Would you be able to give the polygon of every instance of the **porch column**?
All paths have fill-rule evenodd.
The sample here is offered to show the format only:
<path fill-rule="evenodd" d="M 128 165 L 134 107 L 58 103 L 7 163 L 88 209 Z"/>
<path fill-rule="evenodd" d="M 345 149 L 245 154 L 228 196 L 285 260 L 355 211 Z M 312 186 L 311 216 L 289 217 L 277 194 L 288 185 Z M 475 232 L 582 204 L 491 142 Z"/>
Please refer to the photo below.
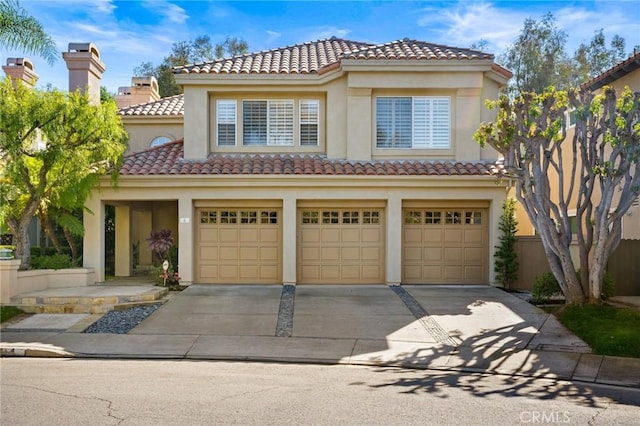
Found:
<path fill-rule="evenodd" d="M 399 196 L 391 195 L 387 202 L 386 215 L 386 281 L 387 285 L 398 285 L 401 283 L 402 269 L 402 200 Z"/>
<path fill-rule="evenodd" d="M 185 196 L 178 199 L 178 265 L 181 285 L 188 285 L 193 283 L 195 277 L 194 272 L 194 230 L 198 218 L 194 217 L 193 203 L 191 197 Z"/>
<path fill-rule="evenodd" d="M 152 212 L 151 210 L 137 211 L 136 220 L 138 228 L 138 234 L 136 243 L 139 243 L 139 266 L 144 267 L 151 267 L 153 260 L 152 255 L 152 251 L 149 249 L 147 241 L 151 234 L 153 222 Z"/>
<path fill-rule="evenodd" d="M 282 239 L 282 252 L 283 284 L 295 285 L 297 277 L 296 259 L 297 249 L 297 201 L 295 195 L 284 197 L 283 202 L 282 227 L 283 232 Z"/>
<path fill-rule="evenodd" d="M 115 276 L 122 277 L 127 277 L 132 275 L 132 256 L 131 233 L 131 207 L 120 205 L 115 207 Z"/>
<path fill-rule="evenodd" d="M 83 268 L 92 268 L 95 272 L 95 276 L 96 282 L 105 282 L 105 276 L 105 208 L 104 204 L 97 195 L 95 191 L 86 202 L 86 208 L 83 213 L 83 221 L 85 232 L 83 239 Z"/>

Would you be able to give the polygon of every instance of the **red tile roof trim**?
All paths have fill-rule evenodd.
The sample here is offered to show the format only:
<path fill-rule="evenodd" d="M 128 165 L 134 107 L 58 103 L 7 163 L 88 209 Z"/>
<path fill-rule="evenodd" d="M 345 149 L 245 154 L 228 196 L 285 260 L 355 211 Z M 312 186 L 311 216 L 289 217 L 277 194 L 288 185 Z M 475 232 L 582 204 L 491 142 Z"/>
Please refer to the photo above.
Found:
<path fill-rule="evenodd" d="M 594 91 L 640 68 L 640 52 L 638 52 L 599 75 L 580 85 L 581 89 L 586 89 Z"/>
<path fill-rule="evenodd" d="M 180 140 L 144 151 L 126 155 L 120 173 L 124 176 L 185 175 L 305 175 L 372 176 L 504 176 L 504 168 L 499 163 L 408 160 L 381 160 L 363 161 L 331 160 L 322 155 L 310 154 L 212 154 L 205 160 L 183 160 L 183 141 Z"/>
<path fill-rule="evenodd" d="M 178 94 L 151 102 L 134 105 L 120 109 L 119 114 L 123 116 L 173 116 L 182 117 L 184 114 L 184 98 L 183 94 Z"/>

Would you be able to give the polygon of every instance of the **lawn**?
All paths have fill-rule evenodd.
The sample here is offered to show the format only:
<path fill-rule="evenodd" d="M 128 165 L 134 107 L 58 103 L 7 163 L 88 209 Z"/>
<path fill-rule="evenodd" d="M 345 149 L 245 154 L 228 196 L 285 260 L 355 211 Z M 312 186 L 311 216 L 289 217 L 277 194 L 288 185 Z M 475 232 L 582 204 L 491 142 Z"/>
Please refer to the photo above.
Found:
<path fill-rule="evenodd" d="M 23 311 L 13 306 L 0 306 L 0 322 L 3 322 L 21 313 L 23 313 Z"/>
<path fill-rule="evenodd" d="M 596 354 L 640 358 L 640 311 L 624 308 L 618 308 L 606 305 L 586 305 L 582 306 L 567 306 L 559 315 L 559 319 L 564 325 L 590 345 Z"/>

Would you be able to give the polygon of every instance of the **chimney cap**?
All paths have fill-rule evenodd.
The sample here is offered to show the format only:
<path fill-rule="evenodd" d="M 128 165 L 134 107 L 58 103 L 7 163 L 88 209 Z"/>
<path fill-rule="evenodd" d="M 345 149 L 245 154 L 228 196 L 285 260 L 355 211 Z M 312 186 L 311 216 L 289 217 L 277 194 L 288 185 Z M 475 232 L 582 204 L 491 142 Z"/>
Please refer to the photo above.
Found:
<path fill-rule="evenodd" d="M 118 88 L 118 95 L 126 95 L 131 94 L 131 87 L 129 86 L 121 86 L 119 87 Z"/>
<path fill-rule="evenodd" d="M 29 69 L 33 71 L 34 70 L 34 66 L 32 62 L 27 58 L 7 58 L 7 62 L 6 66 L 9 67 L 23 67 Z"/>
<path fill-rule="evenodd" d="M 68 52 L 90 52 L 94 54 L 98 58 L 100 58 L 100 54 L 97 46 L 93 43 L 68 43 Z"/>
<path fill-rule="evenodd" d="M 158 89 L 158 84 L 156 78 L 153 76 L 134 76 L 131 80 L 131 85 L 139 87 L 139 86 L 143 86 L 151 87 L 156 90 Z"/>

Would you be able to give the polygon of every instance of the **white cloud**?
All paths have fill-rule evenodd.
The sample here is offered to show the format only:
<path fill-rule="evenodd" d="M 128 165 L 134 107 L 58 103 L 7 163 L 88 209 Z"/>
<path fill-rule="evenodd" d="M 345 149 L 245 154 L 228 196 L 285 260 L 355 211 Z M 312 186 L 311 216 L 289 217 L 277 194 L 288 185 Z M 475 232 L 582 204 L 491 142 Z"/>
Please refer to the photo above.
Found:
<path fill-rule="evenodd" d="M 580 43 L 591 39 L 596 31 L 602 28 L 608 42 L 617 33 L 626 39 L 628 51 L 638 42 L 637 33 L 639 14 L 631 4 L 608 2 L 602 4 L 589 2 L 560 8 L 554 2 L 533 2 L 526 6 L 504 2 L 499 6 L 493 3 L 460 1 L 453 6 L 449 5 L 438 8 L 432 7 L 419 10 L 417 24 L 428 29 L 440 42 L 451 45 L 467 46 L 484 38 L 489 44 L 486 50 L 496 53 L 500 53 L 515 41 L 523 27 L 524 21 L 528 18 L 539 20 L 550 11 L 556 19 L 556 26 L 567 34 L 566 50 L 570 55 Z M 433 29 L 438 29 L 441 33 L 435 33 Z"/>
<path fill-rule="evenodd" d="M 183 24 L 187 21 L 189 17 L 185 9 L 177 5 L 171 3 L 167 1 L 152 0 L 150 1 L 145 1 L 144 4 L 147 9 L 151 10 L 160 15 L 163 16 L 166 22 L 174 24 Z"/>
<path fill-rule="evenodd" d="M 511 44 L 519 32 L 528 14 L 520 11 L 500 9 L 489 3 L 476 3 L 460 2 L 454 7 L 447 9 L 422 9 L 423 16 L 417 22 L 419 26 L 441 26 L 443 32 L 438 39 L 446 44 L 460 46 L 468 46 L 482 39 L 487 41 L 491 47 L 501 50 Z"/>
<path fill-rule="evenodd" d="M 311 31 L 305 39 L 304 41 L 308 41 L 322 39 L 330 38 L 334 36 L 339 38 L 343 38 L 347 36 L 352 30 L 339 28 L 331 26 L 321 26 L 319 27 L 311 28 Z"/>
<path fill-rule="evenodd" d="M 274 31 L 270 30 L 266 30 L 267 37 L 264 44 L 271 45 L 280 38 L 282 34 L 279 32 Z"/>

